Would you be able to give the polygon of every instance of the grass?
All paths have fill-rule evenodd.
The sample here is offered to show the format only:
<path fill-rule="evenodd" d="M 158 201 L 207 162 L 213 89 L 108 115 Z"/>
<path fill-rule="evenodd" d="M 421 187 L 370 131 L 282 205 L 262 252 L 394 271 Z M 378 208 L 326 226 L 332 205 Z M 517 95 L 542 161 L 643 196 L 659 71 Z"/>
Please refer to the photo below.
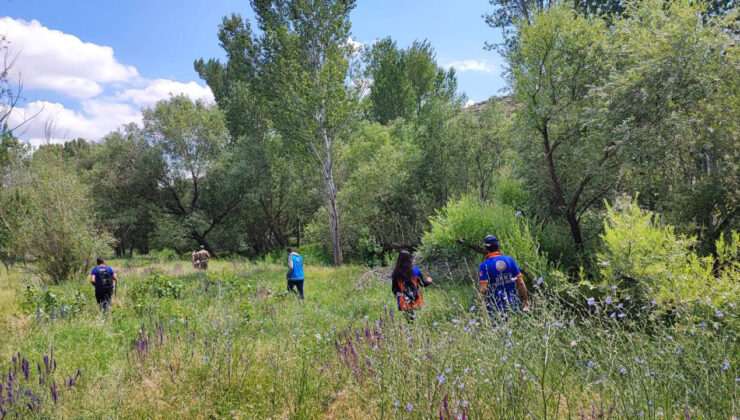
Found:
<path fill-rule="evenodd" d="M 57 365 L 43 385 L 38 385 L 32 371 L 28 382 L 16 378 L 36 398 L 22 394 L 13 406 L 4 398 L 9 419 L 17 411 L 23 418 L 292 418 L 299 419 L 474 418 L 511 419 L 680 418 L 728 419 L 738 415 L 739 355 L 736 331 L 722 330 L 722 324 L 711 319 L 702 324 L 667 327 L 657 323 L 649 309 L 621 318 L 578 317 L 535 292 L 533 310 L 494 327 L 486 318 L 471 283 L 439 279 L 440 285 L 425 290 L 425 304 L 416 323 L 410 327 L 397 312 L 387 282 L 365 275 L 364 267 L 348 266 L 342 268 L 308 267 L 304 302 L 285 292 L 284 266 L 220 260 L 212 264 L 207 275 L 195 272 L 184 262 L 157 263 L 149 260 L 123 260 L 110 262 L 120 272 L 121 286 L 110 314 L 102 316 L 96 308 L 92 288 L 82 279 L 53 289 L 59 296 L 83 290 L 84 306 L 76 316 L 53 321 L 21 312 L 25 278 L 17 271 L 0 275 L 0 373 L 13 367 L 11 356 L 19 353 L 35 367 L 52 348 Z M 56 404 L 51 395 L 51 381 L 60 385 Z M 81 374 L 70 388 L 67 384 L 79 367 Z"/>

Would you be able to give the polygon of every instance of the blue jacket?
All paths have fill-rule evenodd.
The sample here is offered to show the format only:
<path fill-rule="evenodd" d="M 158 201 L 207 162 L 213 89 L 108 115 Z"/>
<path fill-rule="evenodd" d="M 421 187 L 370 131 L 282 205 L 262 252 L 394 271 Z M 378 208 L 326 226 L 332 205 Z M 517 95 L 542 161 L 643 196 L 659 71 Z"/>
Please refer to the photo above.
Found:
<path fill-rule="evenodd" d="M 289 255 L 288 264 L 289 268 L 288 277 L 291 280 L 304 280 L 303 257 L 294 252 Z"/>

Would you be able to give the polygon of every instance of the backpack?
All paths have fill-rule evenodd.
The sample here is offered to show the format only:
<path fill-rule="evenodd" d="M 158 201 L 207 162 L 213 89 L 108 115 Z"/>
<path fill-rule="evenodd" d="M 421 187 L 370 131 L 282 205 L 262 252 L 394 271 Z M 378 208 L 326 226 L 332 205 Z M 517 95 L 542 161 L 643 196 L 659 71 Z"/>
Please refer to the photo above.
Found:
<path fill-rule="evenodd" d="M 114 287 L 114 280 L 112 275 L 110 271 L 107 267 L 99 267 L 97 270 L 97 276 L 95 286 L 99 288 L 110 288 Z"/>

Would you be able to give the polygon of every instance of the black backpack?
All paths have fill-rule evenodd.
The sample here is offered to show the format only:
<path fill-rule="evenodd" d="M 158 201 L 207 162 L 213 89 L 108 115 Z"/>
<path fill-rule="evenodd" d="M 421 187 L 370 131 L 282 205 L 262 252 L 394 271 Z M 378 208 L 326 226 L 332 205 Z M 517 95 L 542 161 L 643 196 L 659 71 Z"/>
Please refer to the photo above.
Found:
<path fill-rule="evenodd" d="M 95 286 L 99 288 L 110 288 L 114 287 L 114 280 L 109 268 L 100 267 L 97 272 L 98 274 L 96 280 Z"/>

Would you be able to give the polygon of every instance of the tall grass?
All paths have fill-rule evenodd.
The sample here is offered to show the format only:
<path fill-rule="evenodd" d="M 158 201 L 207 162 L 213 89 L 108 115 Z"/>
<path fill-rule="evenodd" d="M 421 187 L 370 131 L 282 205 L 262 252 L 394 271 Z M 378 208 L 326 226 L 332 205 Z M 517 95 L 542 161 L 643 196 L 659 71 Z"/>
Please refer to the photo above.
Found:
<path fill-rule="evenodd" d="M 395 311 L 388 283 L 362 276 L 364 268 L 350 266 L 339 269 L 308 267 L 305 302 L 285 292 L 284 267 L 271 265 L 216 261 L 207 274 L 195 272 L 183 263 L 162 263 L 152 275 L 150 267 L 133 264 L 120 271 L 121 287 L 108 316 L 98 313 L 91 288 L 82 281 L 61 286 L 60 292 L 83 291 L 89 303 L 77 317 L 52 321 L 21 314 L 14 302 L 0 324 L 0 370 L 7 369 L 11 356 L 19 351 L 30 360 L 39 360 L 52 345 L 60 372 L 83 372 L 74 387 L 64 390 L 64 398 L 46 404 L 26 416 L 77 418 L 359 418 L 527 418 L 548 419 L 571 418 L 731 418 L 738 415 L 739 357 L 736 331 L 725 330 L 721 319 L 709 319 L 693 325 L 665 326 L 648 307 L 609 318 L 609 312 L 620 313 L 617 302 L 594 302 L 606 316 L 577 316 L 541 294 L 534 294 L 532 311 L 493 325 L 481 309 L 472 286 L 449 282 L 427 289 L 417 323 L 410 325 Z M 150 293 L 149 301 L 137 307 L 143 297 L 130 293 L 137 284 L 145 283 L 154 275 L 183 284 L 180 295 Z M 2 303 L 22 300 L 21 277 L 0 278 Z"/>

